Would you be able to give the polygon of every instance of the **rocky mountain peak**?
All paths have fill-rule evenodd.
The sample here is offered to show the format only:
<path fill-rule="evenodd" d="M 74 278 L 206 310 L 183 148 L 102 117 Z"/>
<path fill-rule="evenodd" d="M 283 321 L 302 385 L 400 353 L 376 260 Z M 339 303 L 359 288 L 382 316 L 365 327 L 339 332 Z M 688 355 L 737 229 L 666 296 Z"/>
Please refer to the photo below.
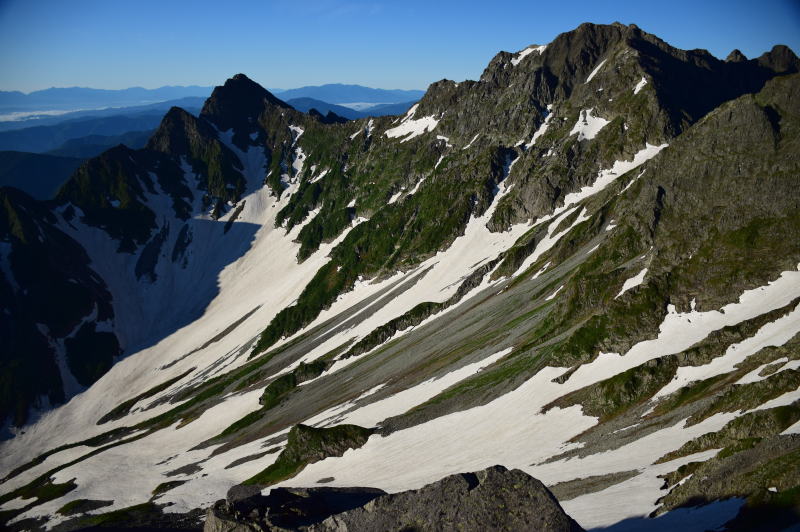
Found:
<path fill-rule="evenodd" d="M 221 131 L 226 131 L 232 128 L 236 131 L 233 141 L 242 148 L 247 143 L 243 137 L 256 130 L 256 124 L 263 113 L 268 109 L 289 110 L 293 108 L 273 95 L 259 84 L 253 81 L 243 74 L 238 74 L 227 80 L 222 86 L 216 87 L 202 109 L 200 116 L 210 122 Z"/>
<path fill-rule="evenodd" d="M 780 74 L 785 74 L 794 73 L 800 71 L 800 58 L 788 47 L 784 45 L 775 45 L 770 51 L 765 53 L 755 60 L 761 66 Z"/>
<path fill-rule="evenodd" d="M 146 147 L 153 150 L 173 154 L 185 154 L 188 149 L 188 143 L 199 136 L 216 136 L 209 124 L 198 119 L 180 107 L 172 107 L 163 118 L 158 128 L 151 137 Z"/>
<path fill-rule="evenodd" d="M 729 62 L 733 62 L 737 63 L 747 61 L 747 57 L 738 49 L 733 49 L 724 61 Z"/>

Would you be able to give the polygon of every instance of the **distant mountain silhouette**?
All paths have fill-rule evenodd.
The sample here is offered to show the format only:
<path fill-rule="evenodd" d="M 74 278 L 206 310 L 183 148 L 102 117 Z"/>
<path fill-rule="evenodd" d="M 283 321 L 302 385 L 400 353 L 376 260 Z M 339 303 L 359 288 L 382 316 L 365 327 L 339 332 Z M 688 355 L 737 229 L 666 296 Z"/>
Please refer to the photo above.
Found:
<path fill-rule="evenodd" d="M 52 199 L 60 186 L 67 180 L 84 160 L 80 158 L 67 157 L 45 154 L 40 154 L 11 151 L 0 151 L 0 186 L 12 186 L 25 192 L 36 199 L 43 200 Z"/>
<path fill-rule="evenodd" d="M 212 87 L 188 86 L 166 86 L 154 89 L 147 89 L 136 87 L 118 90 L 97 89 L 77 87 L 63 88 L 53 88 L 31 92 L 27 94 L 17 91 L 0 91 L 0 112 L 6 112 L 53 109 L 76 109 L 82 107 L 97 108 L 109 106 L 128 106 L 182 98 L 191 96 L 204 98 L 210 95 Z"/>
<path fill-rule="evenodd" d="M 419 100 L 426 92 L 422 90 L 392 90 L 371 88 L 358 85 L 336 84 L 326 84 L 319 86 L 308 86 L 276 92 L 277 96 L 285 101 L 298 98 L 312 98 L 336 104 L 361 102 L 378 104 L 397 103 Z"/>

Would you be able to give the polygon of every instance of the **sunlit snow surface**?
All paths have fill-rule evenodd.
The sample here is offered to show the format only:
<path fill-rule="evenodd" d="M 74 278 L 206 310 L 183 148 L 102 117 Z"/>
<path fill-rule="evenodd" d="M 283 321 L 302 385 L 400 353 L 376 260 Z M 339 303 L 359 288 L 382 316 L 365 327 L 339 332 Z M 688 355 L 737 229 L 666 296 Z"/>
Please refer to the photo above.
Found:
<path fill-rule="evenodd" d="M 413 118 L 417 110 L 418 104 L 414 104 L 409 110 L 399 125 L 393 128 L 386 130 L 384 134 L 391 138 L 402 138 L 401 142 L 404 142 L 423 134 L 432 131 L 440 121 L 433 116 L 427 116 L 417 119 Z"/>
<path fill-rule="evenodd" d="M 590 140 L 596 137 L 600 130 L 607 125 L 610 121 L 598 116 L 593 116 L 593 108 L 581 111 L 578 118 L 569 135 L 577 135 L 578 140 Z"/>
<path fill-rule="evenodd" d="M 592 71 L 587 78 L 585 82 L 585 83 L 589 83 L 597 74 L 606 62 L 608 60 L 604 60 L 599 63 Z"/>
<path fill-rule="evenodd" d="M 463 149 L 461 150 L 465 150 L 471 147 L 476 140 L 477 140 L 480 135 L 480 133 L 478 133 L 470 140 L 468 144 L 461 148 Z"/>
<path fill-rule="evenodd" d="M 515 66 L 519 64 L 525 57 L 534 52 L 541 54 L 547 47 L 547 45 L 541 45 L 539 46 L 535 45 L 525 49 L 521 51 L 513 58 L 511 60 L 512 65 Z"/>
<path fill-rule="evenodd" d="M 619 292 L 614 298 L 614 300 L 618 298 L 626 292 L 631 289 L 642 284 L 648 270 L 649 269 L 645 268 L 633 277 L 628 279 L 624 282 L 622 287 Z"/>
<path fill-rule="evenodd" d="M 564 372 L 564 368 L 546 368 L 515 390 L 483 406 L 447 415 L 384 437 L 373 435 L 364 447 L 311 465 L 285 485 L 315 485 L 320 478 L 333 477 L 332 485 L 370 485 L 394 492 L 419 487 L 453 472 L 477 470 L 496 463 L 525 470 L 548 484 L 589 476 L 636 469 L 644 471 L 641 475 L 602 491 L 565 502 L 565 509 L 585 527 L 607 526 L 625 519 L 645 516 L 655 509 L 657 499 L 662 496 L 660 474 L 698 457 L 692 456 L 659 466 L 652 465 L 658 458 L 700 435 L 719 429 L 735 417 L 736 413 L 718 414 L 687 428 L 682 421 L 613 451 L 544 464 L 544 460 L 574 446 L 567 440 L 596 424 L 596 419 L 582 414 L 578 406 L 541 413 L 541 408 L 558 397 L 623 372 L 654 358 L 682 351 L 714 331 L 781 307 L 800 294 L 800 271 L 785 272 L 768 286 L 744 292 L 738 302 L 727 305 L 719 311 L 678 313 L 671 307 L 656 338 L 638 343 L 623 355 L 602 353 L 596 360 L 581 367 L 562 385 L 552 381 Z"/>
<path fill-rule="evenodd" d="M 552 109 L 552 104 L 547 107 L 548 111 L 547 115 L 540 126 L 534 134 L 529 142 L 525 146 L 526 150 L 531 148 L 536 142 L 538 138 L 545 134 L 548 128 L 553 116 Z"/>
<path fill-rule="evenodd" d="M 643 76 L 641 79 L 634 88 L 633 91 L 634 94 L 638 94 L 641 89 L 647 84 L 647 79 Z"/>

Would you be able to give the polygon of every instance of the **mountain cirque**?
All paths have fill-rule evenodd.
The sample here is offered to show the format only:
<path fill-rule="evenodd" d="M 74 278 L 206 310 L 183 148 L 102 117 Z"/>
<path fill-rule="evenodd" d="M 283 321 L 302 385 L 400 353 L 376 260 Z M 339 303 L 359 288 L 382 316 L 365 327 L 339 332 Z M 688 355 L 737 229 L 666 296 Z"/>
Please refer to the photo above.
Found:
<path fill-rule="evenodd" d="M 800 430 L 800 158 L 800 60 L 782 45 L 751 61 L 734 52 L 723 62 L 702 50 L 680 51 L 634 26 L 585 24 L 545 45 L 495 56 L 478 81 L 437 81 L 405 115 L 337 123 L 297 111 L 240 74 L 215 89 L 198 117 L 174 107 L 142 150 L 115 147 L 81 166 L 51 202 L 38 202 L 11 188 L 0 194 L 0 289 L 4 300 L 1 409 L 10 438 L 1 445 L 0 519 L 10 528 L 115 526 L 198 527 L 204 513 L 228 493 L 336 493 L 342 488 L 382 495 L 330 519 L 342 526 L 366 527 L 368 508 L 380 508 L 381 527 L 405 526 L 414 491 L 452 484 L 459 496 L 516 497 L 522 494 L 456 487 L 474 477 L 450 475 L 504 465 L 475 475 L 531 475 L 553 490 L 567 514 L 584 528 L 641 529 L 784 529 L 800 520 L 797 435 Z M 480 520 L 483 502 L 465 505 Z M 500 515 L 514 520 L 527 506 Z"/>

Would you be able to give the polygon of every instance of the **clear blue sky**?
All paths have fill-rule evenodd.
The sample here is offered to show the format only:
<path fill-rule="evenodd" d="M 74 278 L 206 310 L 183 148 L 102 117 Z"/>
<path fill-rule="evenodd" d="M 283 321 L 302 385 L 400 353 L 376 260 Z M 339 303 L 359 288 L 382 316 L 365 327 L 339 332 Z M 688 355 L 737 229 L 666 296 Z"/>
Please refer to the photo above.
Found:
<path fill-rule="evenodd" d="M 333 0 L 189 1 L 165 0 L 0 0 L 0 90 L 33 90 L 56 86 L 86 86 L 99 88 L 154 87 L 165 85 L 214 85 L 241 71 L 265 86 L 283 88 L 339 82 L 386 88 L 424 88 L 435 79 L 476 79 L 490 59 L 500 50 L 515 51 L 533 43 L 542 44 L 585 21 L 634 23 L 680 48 L 705 48 L 723 59 L 732 48 L 739 48 L 751 58 L 782 42 L 800 54 L 800 0 L 679 0 L 615 2 L 563 0 L 495 1 L 403 0 L 385 1 Z"/>

